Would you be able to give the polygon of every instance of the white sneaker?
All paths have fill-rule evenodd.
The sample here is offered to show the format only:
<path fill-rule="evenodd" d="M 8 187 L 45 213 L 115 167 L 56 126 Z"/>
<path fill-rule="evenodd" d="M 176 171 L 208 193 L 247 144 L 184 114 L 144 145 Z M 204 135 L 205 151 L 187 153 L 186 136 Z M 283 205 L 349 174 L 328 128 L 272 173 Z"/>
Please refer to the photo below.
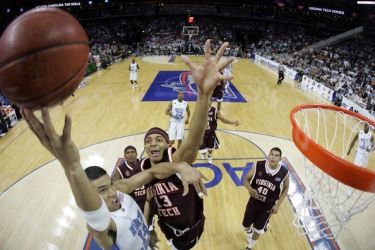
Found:
<path fill-rule="evenodd" d="M 208 156 L 208 163 L 211 164 L 212 164 L 212 160 L 213 160 L 212 156 Z"/>
<path fill-rule="evenodd" d="M 205 154 L 200 154 L 200 159 L 203 160 L 205 159 Z"/>

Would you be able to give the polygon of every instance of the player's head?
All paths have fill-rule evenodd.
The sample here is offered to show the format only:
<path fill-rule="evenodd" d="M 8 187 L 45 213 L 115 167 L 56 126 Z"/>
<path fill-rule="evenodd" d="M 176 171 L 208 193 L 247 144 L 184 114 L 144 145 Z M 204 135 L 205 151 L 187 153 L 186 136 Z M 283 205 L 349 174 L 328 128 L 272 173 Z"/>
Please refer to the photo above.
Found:
<path fill-rule="evenodd" d="M 112 183 L 111 178 L 103 168 L 96 166 L 91 166 L 87 168 L 86 167 L 85 172 L 86 174 L 91 183 L 97 188 L 99 194 L 103 199 L 108 207 L 109 211 L 115 211 L 119 209 L 121 205 L 120 204 L 118 200 L 116 187 L 112 185 Z"/>
<path fill-rule="evenodd" d="M 135 63 L 135 59 L 132 59 L 132 63 Z"/>
<path fill-rule="evenodd" d="M 135 162 L 137 159 L 137 151 L 135 147 L 131 145 L 127 146 L 124 150 L 124 156 L 126 161 L 131 164 Z"/>
<path fill-rule="evenodd" d="M 364 132 L 367 133 L 369 132 L 369 125 L 370 124 L 366 123 L 364 125 Z"/>
<path fill-rule="evenodd" d="M 183 91 L 178 91 L 177 98 L 179 101 L 183 101 L 184 95 Z"/>
<path fill-rule="evenodd" d="M 275 147 L 271 149 L 268 157 L 269 165 L 272 167 L 276 167 L 279 163 L 281 159 L 282 153 L 281 149 L 277 147 Z"/>
<path fill-rule="evenodd" d="M 154 128 L 149 129 L 144 138 L 145 151 L 150 159 L 153 163 L 157 163 L 161 161 L 163 159 L 163 155 L 165 151 L 169 146 L 169 137 L 167 133 L 164 130 L 157 127 L 152 127 Z"/>

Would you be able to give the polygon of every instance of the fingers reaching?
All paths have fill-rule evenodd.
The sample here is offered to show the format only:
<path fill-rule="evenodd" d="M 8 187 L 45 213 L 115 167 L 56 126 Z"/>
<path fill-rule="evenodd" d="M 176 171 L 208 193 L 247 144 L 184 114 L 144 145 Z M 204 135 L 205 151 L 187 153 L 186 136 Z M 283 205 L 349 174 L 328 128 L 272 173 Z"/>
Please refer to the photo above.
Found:
<path fill-rule="evenodd" d="M 235 60 L 235 58 L 230 58 L 228 59 L 227 59 L 221 62 L 218 62 L 218 67 L 219 71 L 221 71 Z"/>
<path fill-rule="evenodd" d="M 71 130 L 72 122 L 71 117 L 68 115 L 65 116 L 65 121 L 63 131 L 62 139 L 65 141 L 69 139 L 71 134 Z"/>
<path fill-rule="evenodd" d="M 210 39 L 207 39 L 205 43 L 204 51 L 205 53 L 205 60 L 209 60 L 211 55 Z"/>
<path fill-rule="evenodd" d="M 182 54 L 181 59 L 184 63 L 190 67 L 190 69 L 194 68 L 195 66 L 193 62 L 192 62 L 190 58 L 184 55 L 183 56 Z"/>
<path fill-rule="evenodd" d="M 189 183 L 185 182 L 187 181 L 182 181 L 184 191 L 182 195 L 185 196 L 188 194 L 189 190 Z"/>
<path fill-rule="evenodd" d="M 52 137 L 57 136 L 57 134 L 53 125 L 51 121 L 51 120 L 48 109 L 46 108 L 44 108 L 41 110 L 42 114 L 42 118 L 45 130 L 48 137 Z"/>
<path fill-rule="evenodd" d="M 42 123 L 37 119 L 32 111 L 28 109 L 21 109 L 21 113 L 22 115 L 25 119 L 29 126 L 32 131 L 43 144 L 47 139 L 46 135 L 45 137 L 44 127 Z"/>
<path fill-rule="evenodd" d="M 226 42 L 222 44 L 218 51 L 216 55 L 216 63 L 219 63 L 220 59 L 223 55 L 226 49 L 229 45 L 229 44 L 230 43 Z"/>

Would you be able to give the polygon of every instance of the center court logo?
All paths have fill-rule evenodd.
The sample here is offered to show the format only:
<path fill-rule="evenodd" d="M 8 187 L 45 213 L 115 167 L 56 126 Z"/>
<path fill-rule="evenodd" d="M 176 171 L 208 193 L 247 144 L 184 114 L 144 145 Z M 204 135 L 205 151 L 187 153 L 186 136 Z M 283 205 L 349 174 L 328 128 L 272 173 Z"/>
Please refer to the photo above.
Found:
<path fill-rule="evenodd" d="M 160 71 L 157 75 L 144 96 L 142 101 L 170 101 L 176 98 L 178 90 L 185 93 L 184 99 L 187 101 L 196 101 L 197 93 L 197 88 L 195 83 L 189 71 Z M 224 102 L 247 102 L 244 98 L 231 82 L 226 93 L 224 93 Z"/>

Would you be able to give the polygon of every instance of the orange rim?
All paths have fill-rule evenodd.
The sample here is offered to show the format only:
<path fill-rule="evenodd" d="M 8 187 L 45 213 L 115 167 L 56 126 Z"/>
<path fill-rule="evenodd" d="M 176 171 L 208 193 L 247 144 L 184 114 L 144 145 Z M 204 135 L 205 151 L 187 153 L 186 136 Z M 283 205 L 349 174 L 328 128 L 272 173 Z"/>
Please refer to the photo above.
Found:
<path fill-rule="evenodd" d="M 295 107 L 290 114 L 290 118 L 293 128 L 292 133 L 294 142 L 297 147 L 303 154 L 307 158 L 316 166 L 329 175 L 339 181 L 354 188 L 364 191 L 375 193 L 375 172 L 366 168 L 360 167 L 335 155 L 328 151 L 308 137 L 297 124 L 294 117 L 297 112 L 304 109 L 314 109 L 318 108 L 331 110 L 344 113 L 367 122 L 375 128 L 375 122 L 357 113 L 345 109 L 330 105 L 320 105 L 310 104 L 308 105 L 300 105 Z"/>

